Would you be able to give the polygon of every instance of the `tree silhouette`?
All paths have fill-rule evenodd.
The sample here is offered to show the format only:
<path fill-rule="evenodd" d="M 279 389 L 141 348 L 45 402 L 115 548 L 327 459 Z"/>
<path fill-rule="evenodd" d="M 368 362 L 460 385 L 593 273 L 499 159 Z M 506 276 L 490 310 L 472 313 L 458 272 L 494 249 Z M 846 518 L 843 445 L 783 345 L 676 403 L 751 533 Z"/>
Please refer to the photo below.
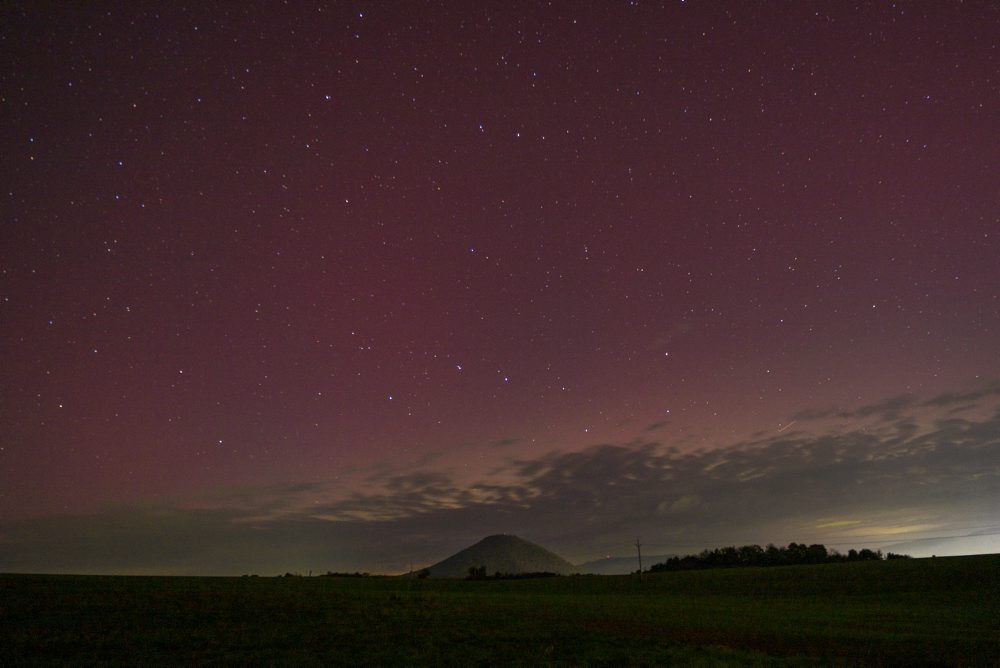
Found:
<path fill-rule="evenodd" d="M 875 561 L 883 559 L 882 551 L 866 549 L 859 551 L 851 548 L 846 557 L 822 544 L 807 545 L 793 542 L 783 548 L 770 544 L 765 549 L 756 544 L 737 547 L 730 546 L 704 550 L 697 555 L 689 555 L 682 557 L 672 557 L 663 562 L 650 567 L 648 572 L 655 572 L 730 567 L 769 566 L 835 563 L 847 561 Z M 885 558 L 894 559 L 903 559 L 909 556 L 891 553 Z"/>

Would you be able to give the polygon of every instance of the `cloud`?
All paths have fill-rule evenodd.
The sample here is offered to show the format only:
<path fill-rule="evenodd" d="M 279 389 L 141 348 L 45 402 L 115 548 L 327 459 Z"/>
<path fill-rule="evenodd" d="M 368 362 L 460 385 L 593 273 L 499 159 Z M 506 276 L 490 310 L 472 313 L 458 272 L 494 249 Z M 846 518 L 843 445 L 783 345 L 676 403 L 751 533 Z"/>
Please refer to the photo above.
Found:
<path fill-rule="evenodd" d="M 842 419 L 857 419 L 877 416 L 885 420 L 894 420 L 899 418 L 902 412 L 918 404 L 917 396 L 910 394 L 904 394 L 888 398 L 879 402 L 858 407 L 851 410 L 825 409 L 813 409 L 802 411 L 793 416 L 793 421 L 807 421 L 824 419 L 832 417 Z"/>
<path fill-rule="evenodd" d="M 929 406 L 934 406 L 949 407 L 957 405 L 967 405 L 974 404 L 986 398 L 1000 396 L 1000 381 L 993 381 L 971 391 L 958 393 L 942 393 L 926 401 L 924 405 Z"/>
<path fill-rule="evenodd" d="M 180 504 L 115 509 L 87 517 L 44 518 L 0 525 L 0 570 L 215 573 L 345 570 L 396 571 L 436 561 L 490 533 L 514 533 L 539 542 L 576 561 L 623 551 L 638 535 L 653 551 L 682 552 L 728 544 L 804 541 L 839 546 L 931 545 L 944 554 L 937 540 L 992 528 L 1000 507 L 1000 416 L 994 391 L 941 396 L 922 402 L 909 394 L 836 414 L 864 418 L 846 427 L 840 424 L 754 437 L 723 448 L 688 452 L 648 439 L 598 444 L 579 451 L 559 451 L 528 458 L 513 458 L 480 480 L 465 483 L 434 460 L 427 469 L 404 472 L 383 466 L 364 477 L 362 487 L 320 482 L 228 490 Z M 955 415 L 951 408 L 973 402 L 975 409 Z"/>
<path fill-rule="evenodd" d="M 919 407 L 956 408 L 961 411 L 975 408 L 987 400 L 1000 396 L 1000 379 L 982 383 L 968 391 L 942 393 L 924 401 L 920 400 L 916 395 L 908 393 L 899 395 L 848 410 L 835 408 L 811 409 L 801 411 L 793 416 L 793 420 L 812 421 L 832 418 L 845 419 L 860 419 L 875 416 L 888 421 L 899 419 L 904 412 Z"/>
<path fill-rule="evenodd" d="M 831 519 L 827 520 L 821 520 L 814 526 L 818 529 L 831 528 L 837 528 L 857 525 L 862 523 L 862 520 L 850 519 Z"/>

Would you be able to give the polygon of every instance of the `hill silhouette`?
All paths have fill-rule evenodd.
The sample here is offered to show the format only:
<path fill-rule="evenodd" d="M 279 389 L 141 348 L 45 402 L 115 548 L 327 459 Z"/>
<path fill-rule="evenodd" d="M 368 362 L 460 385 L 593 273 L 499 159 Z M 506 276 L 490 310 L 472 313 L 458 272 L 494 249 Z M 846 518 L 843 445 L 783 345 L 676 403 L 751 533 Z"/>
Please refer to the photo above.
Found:
<path fill-rule="evenodd" d="M 485 573 L 491 575 L 497 572 L 504 574 L 537 573 L 546 572 L 562 574 L 568 574 L 575 571 L 575 567 L 563 558 L 542 547 L 513 535 L 500 534 L 488 536 L 475 544 L 427 568 L 431 577 L 464 577 L 468 575 L 470 567 L 485 567 Z"/>

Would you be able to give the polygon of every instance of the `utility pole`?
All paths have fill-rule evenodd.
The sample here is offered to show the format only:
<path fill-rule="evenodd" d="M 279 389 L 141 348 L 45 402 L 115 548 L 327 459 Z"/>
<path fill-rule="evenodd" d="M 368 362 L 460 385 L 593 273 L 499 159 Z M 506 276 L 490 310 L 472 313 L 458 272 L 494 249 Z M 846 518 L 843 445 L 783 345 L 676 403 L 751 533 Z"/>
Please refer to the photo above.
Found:
<path fill-rule="evenodd" d="M 642 579 L 642 570 L 641 547 L 641 543 L 637 537 L 635 544 L 637 549 L 638 561 L 638 567 L 639 565 L 638 574 L 640 583 Z"/>

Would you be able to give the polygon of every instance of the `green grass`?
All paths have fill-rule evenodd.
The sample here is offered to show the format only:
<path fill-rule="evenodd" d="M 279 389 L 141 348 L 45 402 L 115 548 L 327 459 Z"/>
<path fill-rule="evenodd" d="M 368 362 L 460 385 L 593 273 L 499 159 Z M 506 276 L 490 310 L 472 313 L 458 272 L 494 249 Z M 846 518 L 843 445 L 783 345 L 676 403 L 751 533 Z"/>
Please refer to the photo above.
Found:
<path fill-rule="evenodd" d="M 0 665 L 60 664 L 449 665 L 977 665 L 1000 666 L 1000 555 L 673 573 L 635 577 L 591 576 L 499 581 L 413 580 L 394 578 L 174 578 L 0 575 Z"/>

